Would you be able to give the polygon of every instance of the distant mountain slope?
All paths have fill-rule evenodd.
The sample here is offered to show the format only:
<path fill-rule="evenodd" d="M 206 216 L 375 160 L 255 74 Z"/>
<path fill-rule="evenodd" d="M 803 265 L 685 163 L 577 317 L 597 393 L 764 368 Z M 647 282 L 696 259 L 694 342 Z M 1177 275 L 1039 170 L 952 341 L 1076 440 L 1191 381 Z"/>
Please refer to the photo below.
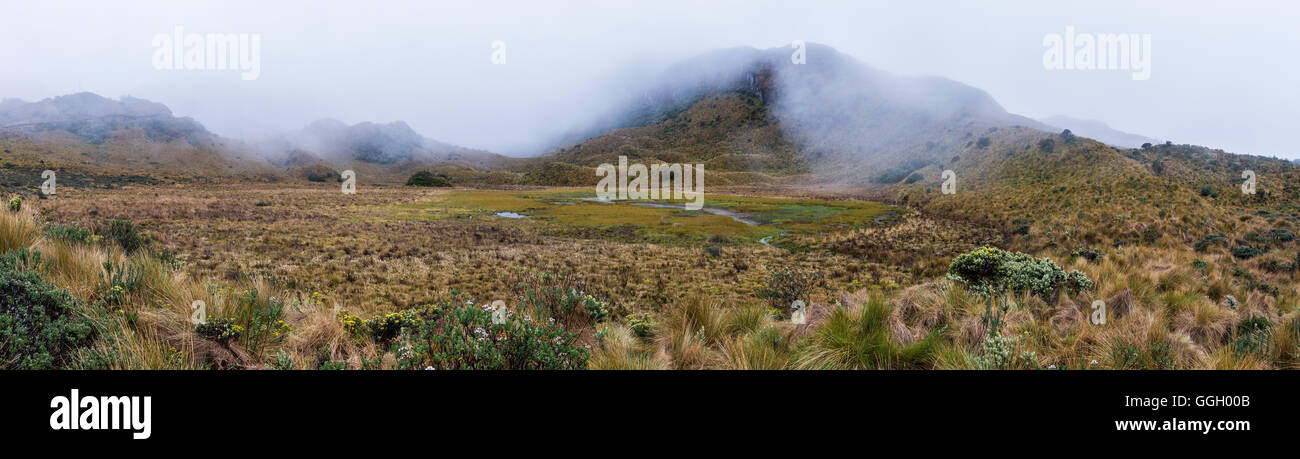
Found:
<path fill-rule="evenodd" d="M 99 172 L 118 171 L 135 174 L 158 171 L 173 175 L 196 176 L 227 175 L 235 171 L 257 173 L 267 172 L 269 166 L 264 160 L 209 132 L 199 122 L 187 117 L 175 117 L 165 105 L 127 96 L 114 100 L 90 93 L 78 93 L 29 103 L 9 98 L 0 104 L 0 142 L 4 147 L 4 157 L 8 162 L 88 169 L 95 169 Z"/>
<path fill-rule="evenodd" d="M 946 159 L 946 153 L 977 141 L 979 134 L 993 127 L 1017 125 L 1050 130 L 1037 121 L 1008 113 L 984 91 L 946 79 L 931 77 L 901 77 L 877 70 L 824 45 L 808 44 L 806 64 L 793 64 L 789 47 L 768 49 L 738 48 L 713 52 L 682 62 L 665 73 L 661 80 L 599 124 L 586 129 L 588 136 L 556 149 L 551 156 L 538 160 L 588 167 L 615 161 L 619 154 L 648 161 L 706 163 L 706 168 L 733 179 L 742 172 L 752 179 L 811 174 L 819 180 L 859 182 L 898 178 L 914 169 Z"/>
<path fill-rule="evenodd" d="M 991 134 L 989 145 L 968 147 L 954 152 L 951 160 L 917 170 L 908 180 L 888 188 L 884 198 L 931 212 L 999 227 L 1038 248 L 1134 244 L 1138 241 L 1189 245 L 1210 234 L 1231 232 L 1259 215 L 1261 223 L 1285 228 L 1300 223 L 1300 166 L 1283 159 L 1233 154 L 1192 145 L 1158 144 L 1145 149 L 1121 149 L 1082 137 L 1070 137 L 1021 128 L 1002 128 Z M 1245 170 L 1256 172 L 1256 194 L 1244 194 L 1241 189 Z M 943 170 L 955 173 L 956 194 L 942 194 Z"/>
<path fill-rule="evenodd" d="M 90 93 L 78 93 L 30 103 L 15 99 L 0 101 L 0 158 L 14 166 L 72 168 L 98 174 L 147 174 L 184 177 L 254 176 L 270 180 L 294 177 L 337 175 L 337 170 L 352 168 L 369 181 L 384 182 L 404 181 L 414 171 L 443 165 L 464 176 L 464 170 L 500 170 L 515 164 L 510 158 L 479 150 L 458 147 L 422 137 L 403 122 L 380 124 L 366 122 L 350 126 L 334 120 L 320 120 L 297 132 L 255 143 L 223 139 L 189 117 L 176 117 L 165 105 L 129 96 L 114 100 Z M 504 179 L 492 176 L 497 183 Z"/>
<path fill-rule="evenodd" d="M 1058 115 L 1041 119 L 1041 122 L 1054 127 L 1057 132 L 1066 129 L 1071 130 L 1074 134 L 1094 139 L 1110 145 L 1128 148 L 1137 148 L 1146 143 L 1156 144 L 1160 142 L 1152 138 L 1120 131 L 1114 129 L 1102 122 L 1094 120 L 1086 120 Z"/>
<path fill-rule="evenodd" d="M 384 124 L 365 122 L 351 125 L 332 119 L 323 119 L 311 123 L 303 129 L 260 142 L 257 146 L 272 162 L 280 165 L 295 166 L 319 162 L 341 165 L 357 162 L 381 166 L 412 163 L 427 164 L 448 162 L 466 166 L 489 169 L 502 168 L 509 162 L 507 158 L 491 152 L 455 146 L 423 137 L 401 121 Z"/>

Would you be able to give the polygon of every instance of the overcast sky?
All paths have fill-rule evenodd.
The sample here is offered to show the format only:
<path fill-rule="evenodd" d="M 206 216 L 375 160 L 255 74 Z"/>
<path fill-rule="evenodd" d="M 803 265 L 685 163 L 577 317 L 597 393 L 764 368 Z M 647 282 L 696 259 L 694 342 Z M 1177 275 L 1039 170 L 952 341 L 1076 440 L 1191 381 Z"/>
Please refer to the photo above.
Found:
<path fill-rule="evenodd" d="M 943 76 L 984 89 L 1011 112 L 1038 118 L 1057 114 L 1104 121 L 1117 129 L 1181 143 L 1199 144 L 1241 153 L 1300 158 L 1294 131 L 1300 123 L 1300 30 L 1296 29 L 1300 6 L 1285 1 L 845 1 L 841 2 L 672 0 L 460 2 L 157 1 L 41 1 L 0 4 L 0 96 L 31 101 L 84 90 L 110 97 L 129 95 L 166 103 L 177 115 L 192 116 L 222 136 L 244 137 L 297 128 L 325 116 L 348 122 L 404 120 L 425 136 L 455 144 L 515 154 L 536 153 L 530 147 L 585 120 L 626 87 L 671 61 L 725 46 L 788 47 L 792 40 L 824 43 L 880 69 L 902 74 Z M 195 33 L 258 33 L 261 41 L 261 76 L 244 82 L 237 71 L 159 71 L 152 65 L 154 35 L 171 33 L 176 25 Z M 1134 33 L 1152 35 L 1151 79 L 1135 82 L 1128 71 L 1043 69 L 1044 35 L 1064 34 L 1068 25 L 1080 33 Z M 505 65 L 492 65 L 492 42 L 505 42 Z"/>

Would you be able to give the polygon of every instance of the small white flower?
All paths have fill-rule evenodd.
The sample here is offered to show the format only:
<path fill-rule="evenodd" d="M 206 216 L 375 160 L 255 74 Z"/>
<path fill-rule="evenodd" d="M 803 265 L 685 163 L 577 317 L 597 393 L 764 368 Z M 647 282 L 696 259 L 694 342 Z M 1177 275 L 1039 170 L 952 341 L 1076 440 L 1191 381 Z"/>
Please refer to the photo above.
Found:
<path fill-rule="evenodd" d="M 1091 365 L 1095 365 L 1098 364 L 1098 361 L 1094 359 L 1090 363 Z"/>
<path fill-rule="evenodd" d="M 437 369 L 432 366 L 428 366 L 424 369 L 427 370 L 435 370 Z"/>

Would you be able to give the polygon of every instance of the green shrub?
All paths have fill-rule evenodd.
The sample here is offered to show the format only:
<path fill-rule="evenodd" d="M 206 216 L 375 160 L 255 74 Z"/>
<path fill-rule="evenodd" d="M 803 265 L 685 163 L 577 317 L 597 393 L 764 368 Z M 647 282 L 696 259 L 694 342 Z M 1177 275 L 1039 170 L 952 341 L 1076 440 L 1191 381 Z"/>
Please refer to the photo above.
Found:
<path fill-rule="evenodd" d="M 126 254 L 132 254 L 139 250 L 147 248 L 151 242 L 149 238 L 143 234 L 140 227 L 130 220 L 122 219 L 113 219 L 108 224 L 106 230 L 102 231 L 102 236 L 118 245 Z"/>
<path fill-rule="evenodd" d="M 712 235 L 707 238 L 707 242 L 711 244 L 716 244 L 720 245 L 727 244 L 731 244 L 733 241 L 729 238 L 723 235 Z"/>
<path fill-rule="evenodd" d="M 708 255 L 714 258 L 720 257 L 723 254 L 720 248 L 716 246 L 708 246 L 705 250 Z"/>
<path fill-rule="evenodd" d="M 585 283 L 579 278 L 563 272 L 553 272 L 549 271 L 533 272 L 518 270 L 505 280 L 520 302 L 520 311 L 526 314 L 531 314 L 539 320 L 555 318 L 570 326 L 575 326 L 599 321 L 611 315 L 610 307 L 604 302 L 587 293 Z"/>
<path fill-rule="evenodd" d="M 1049 300 L 1060 289 L 1075 292 L 1092 289 L 1094 283 L 1081 272 L 1074 270 L 1067 274 L 1063 269 L 1049 258 L 1036 258 L 1023 253 L 1006 251 L 988 246 L 955 257 L 949 267 L 948 278 L 965 286 L 975 293 L 987 296 L 995 296 L 1007 293 L 1019 293 L 1028 292 Z"/>
<path fill-rule="evenodd" d="M 1074 249 L 1071 254 L 1072 257 L 1080 257 L 1085 259 L 1089 261 L 1094 261 L 1100 257 L 1100 252 L 1094 249 L 1085 247 L 1080 247 Z"/>
<path fill-rule="evenodd" d="M 627 317 L 627 323 L 629 328 L 636 337 L 643 338 L 652 337 L 654 328 L 656 324 L 652 319 L 650 315 L 645 313 L 631 315 Z"/>
<path fill-rule="evenodd" d="M 1034 368 L 1038 367 L 1036 356 L 1031 351 L 1016 356 L 1015 352 L 1019 345 L 1019 339 L 994 332 L 985 337 L 973 359 L 975 368 L 988 370 L 1001 369 L 1015 369 Z"/>
<path fill-rule="evenodd" d="M 123 305 L 131 295 L 146 291 L 147 287 L 146 282 L 147 276 L 138 261 L 127 260 L 124 264 L 115 264 L 110 256 L 103 264 L 103 273 L 99 289 L 96 293 L 97 305 L 113 308 Z"/>
<path fill-rule="evenodd" d="M 251 289 L 242 293 L 236 293 L 227 301 L 233 301 L 233 305 L 228 305 L 222 312 L 223 316 L 230 317 L 235 325 L 241 329 L 242 333 L 238 338 L 239 344 L 256 355 L 261 355 L 262 351 L 282 342 L 291 330 L 289 325 L 284 321 L 285 303 L 274 296 L 262 298 L 257 290 Z"/>
<path fill-rule="evenodd" d="M 1249 245 L 1240 245 L 1233 248 L 1231 252 L 1234 257 L 1242 259 L 1249 259 L 1264 253 L 1265 252 Z"/>
<path fill-rule="evenodd" d="M 45 229 L 45 233 L 49 238 L 71 244 L 89 244 L 92 240 L 92 234 L 90 230 L 74 224 L 68 225 L 48 225 Z"/>
<path fill-rule="evenodd" d="M 1281 273 L 1294 271 L 1295 267 L 1292 263 L 1282 260 L 1272 259 L 1267 261 L 1263 264 L 1263 268 L 1267 271 L 1273 273 Z"/>
<path fill-rule="evenodd" d="M 1109 366 L 1113 369 L 1174 369 L 1176 365 L 1169 342 L 1162 342 L 1149 346 L 1142 346 L 1130 343 L 1123 343 L 1111 348 L 1109 358 Z"/>
<path fill-rule="evenodd" d="M 377 342 L 383 343 L 393 340 L 399 335 L 401 331 L 416 326 L 420 320 L 419 316 L 414 309 L 409 309 L 369 319 L 365 321 L 365 326 L 369 331 L 372 338 Z"/>
<path fill-rule="evenodd" d="M 22 197 L 14 196 L 9 200 L 8 205 L 8 210 L 11 212 L 17 212 L 21 210 L 22 204 Z"/>
<path fill-rule="evenodd" d="M 1254 353 L 1266 356 L 1270 355 L 1273 341 L 1272 324 L 1268 319 L 1261 317 L 1254 317 L 1241 320 L 1237 325 L 1235 332 L 1236 337 L 1231 346 L 1235 354 L 1239 357 Z"/>
<path fill-rule="evenodd" d="M 411 176 L 406 184 L 408 186 L 435 187 L 448 187 L 452 186 L 451 182 L 444 176 L 434 174 L 428 171 L 419 171 Z"/>
<path fill-rule="evenodd" d="M 812 302 L 810 296 L 821 281 L 821 274 L 815 271 L 806 271 L 785 267 L 781 267 L 770 271 L 767 276 L 766 282 L 759 287 L 758 296 L 769 300 L 772 306 L 782 312 L 783 316 L 789 313 L 789 309 L 794 301 L 802 299 L 806 303 Z"/>
<path fill-rule="evenodd" d="M 308 181 L 324 183 L 332 180 L 335 181 L 341 181 L 342 179 L 340 173 L 328 167 L 321 165 L 308 167 L 304 172 L 305 177 Z"/>
<path fill-rule="evenodd" d="M 82 319 L 77 310 L 84 306 L 79 300 L 44 280 L 37 272 L 27 269 L 16 252 L 10 252 L 0 256 L 0 369 L 54 369 L 67 368 L 73 361 L 77 349 L 89 345 L 93 334 L 93 328 Z"/>
<path fill-rule="evenodd" d="M 1292 231 L 1285 229 L 1278 228 L 1276 229 L 1270 230 L 1268 234 L 1270 238 L 1276 241 L 1283 242 L 1288 242 L 1296 239 L 1296 235 Z"/>
<path fill-rule="evenodd" d="M 494 324 L 488 308 L 453 301 L 423 310 L 412 331 L 406 334 L 397 356 L 399 367 L 410 369 L 538 369 L 549 370 L 586 368 L 590 353 L 586 346 L 578 344 L 576 334 L 568 332 L 559 324 L 552 321 L 535 321 L 530 318 L 516 314 L 507 314 L 503 324 Z"/>
<path fill-rule="evenodd" d="M 1212 186 L 1206 185 L 1201 188 L 1200 192 L 1200 196 L 1204 197 L 1208 197 L 1212 198 L 1217 197 L 1217 193 Z"/>
<path fill-rule="evenodd" d="M 1041 151 L 1048 153 L 1052 153 L 1055 148 L 1055 141 L 1049 138 L 1045 138 L 1038 142 L 1038 146 Z"/>
<path fill-rule="evenodd" d="M 1226 237 L 1220 234 L 1211 234 L 1206 236 L 1205 236 L 1196 242 L 1193 247 L 1198 252 L 1203 252 L 1211 246 L 1211 245 L 1216 244 L 1228 245 L 1228 241 Z"/>
<path fill-rule="evenodd" d="M 195 327 L 195 333 L 204 338 L 214 341 L 225 343 L 238 338 L 243 334 L 244 330 L 242 326 L 235 324 L 234 320 L 226 318 L 211 318 L 200 324 Z"/>
<path fill-rule="evenodd" d="M 365 320 L 358 316 L 351 314 L 347 309 L 342 309 L 336 314 L 336 318 L 344 330 L 350 335 L 357 338 L 363 337 L 366 330 L 365 325 Z"/>

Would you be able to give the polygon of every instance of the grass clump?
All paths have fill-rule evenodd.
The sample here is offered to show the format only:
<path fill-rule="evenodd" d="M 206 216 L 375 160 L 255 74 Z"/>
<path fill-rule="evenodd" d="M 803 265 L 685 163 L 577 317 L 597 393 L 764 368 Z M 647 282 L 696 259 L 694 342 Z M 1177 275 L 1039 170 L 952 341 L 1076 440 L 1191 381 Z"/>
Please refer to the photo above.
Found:
<path fill-rule="evenodd" d="M 932 361 L 941 342 L 942 328 L 934 331 L 915 343 L 903 345 L 891 337 L 887 322 L 890 316 L 891 308 L 888 303 L 878 298 L 873 298 L 855 310 L 840 308 L 833 311 L 824 323 L 810 336 L 804 339 L 805 350 L 796 363 L 796 367 L 804 369 L 916 369 L 927 368 Z"/>

